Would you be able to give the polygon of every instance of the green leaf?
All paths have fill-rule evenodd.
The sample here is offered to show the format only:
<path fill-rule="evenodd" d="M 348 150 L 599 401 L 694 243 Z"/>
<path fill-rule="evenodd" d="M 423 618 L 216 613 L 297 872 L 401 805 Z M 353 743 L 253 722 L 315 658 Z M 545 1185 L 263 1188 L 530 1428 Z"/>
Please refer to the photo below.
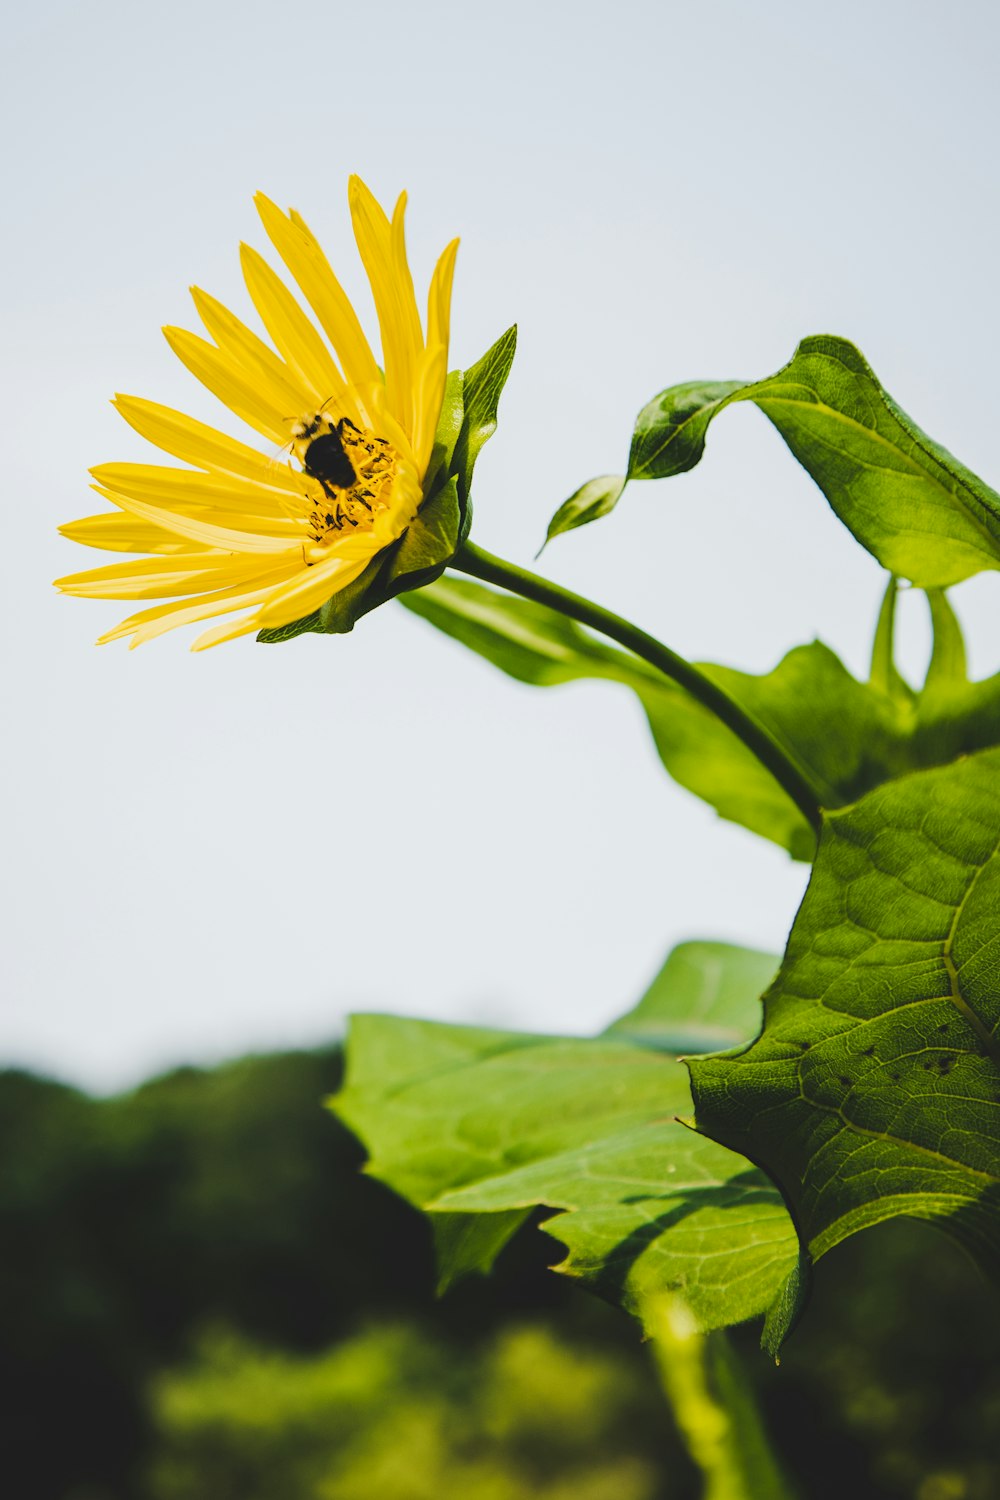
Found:
<path fill-rule="evenodd" d="M 585 678 L 605 678 L 628 686 L 641 699 L 663 766 L 677 782 L 713 806 L 720 815 L 780 844 L 797 858 L 812 859 L 815 835 L 793 802 L 744 744 L 689 694 L 628 653 L 614 648 L 549 608 L 466 581 L 448 577 L 403 600 L 412 611 L 519 680 L 543 687 Z M 771 672 L 759 677 L 707 663 L 701 669 L 770 729 L 819 789 L 828 809 L 847 804 L 885 780 L 1000 741 L 1000 675 L 979 684 L 940 675 L 919 695 L 904 687 L 880 644 L 881 674 L 874 684 L 857 682 L 829 648 L 817 642 L 791 650 Z M 940 600 L 931 606 L 945 619 Z"/>
<path fill-rule="evenodd" d="M 542 550 L 556 536 L 609 514 L 615 507 L 627 483 L 624 475 L 604 475 L 588 481 L 570 496 L 558 509 L 549 524 Z"/>
<path fill-rule="evenodd" d="M 599 640 L 558 612 L 467 580 L 447 576 L 432 586 L 400 602 L 446 634 L 452 636 L 521 681 L 544 686 L 571 681 L 586 675 L 617 677 L 619 670 L 632 671 L 632 658 Z M 650 676 L 643 663 L 636 662 L 636 671 Z"/>
<path fill-rule="evenodd" d="M 451 470 L 457 477 L 460 500 L 464 509 L 468 504 L 474 467 L 482 447 L 496 430 L 499 399 L 509 374 L 516 347 L 517 330 L 515 324 L 505 332 L 477 363 L 464 373 L 464 418 L 456 443 Z"/>
<path fill-rule="evenodd" d="M 774 972 L 774 958 L 718 944 L 696 944 L 678 949 L 637 1009 L 600 1039 L 558 1038 L 366 1015 L 351 1019 L 346 1088 L 331 1104 L 371 1154 L 367 1170 L 444 1224 L 448 1279 L 468 1270 L 485 1270 L 527 1214 L 541 1207 L 554 1212 L 544 1227 L 569 1250 L 560 1270 L 635 1312 L 646 1295 L 679 1290 L 700 1328 L 719 1327 L 780 1305 L 782 1333 L 799 1305 L 785 1293 L 786 1281 L 800 1272 L 794 1230 L 774 1186 L 750 1164 L 688 1130 L 675 1118 L 690 1108 L 687 1078 L 673 1048 L 704 1045 L 709 1035 L 750 1036 L 759 1021 L 759 981 Z M 697 1015 L 689 1028 L 684 1018 L 694 997 Z"/>
<path fill-rule="evenodd" d="M 817 1257 L 854 1232 L 899 1214 L 932 1220 L 962 1243 L 992 1273 L 1000 1272 L 1000 753 L 992 750 L 886 784 L 851 807 L 827 817 L 809 888 L 793 928 L 780 973 L 765 998 L 763 1033 L 745 1051 L 690 1062 L 698 1128 L 712 1138 L 751 1155 L 783 1188 L 808 1252 Z"/>
<path fill-rule="evenodd" d="M 804 339 L 787 365 L 773 376 L 758 382 L 689 382 L 663 391 L 640 412 L 632 439 L 628 479 L 664 478 L 691 470 L 702 458 L 708 425 L 721 410 L 736 401 L 753 401 L 769 419 L 857 539 L 889 570 L 925 588 L 946 587 L 985 569 L 1000 569 L 1000 496 L 922 431 L 886 392 L 859 350 L 847 340 L 822 334 Z"/>
<path fill-rule="evenodd" d="M 673 949 L 638 1005 L 608 1027 L 605 1035 L 685 1055 L 722 1050 L 733 1046 L 755 1028 L 759 1018 L 757 1000 L 775 974 L 776 960 L 772 954 L 711 941 L 689 941 Z"/>
<path fill-rule="evenodd" d="M 966 678 L 964 645 L 958 623 L 944 597 L 929 595 L 934 631 L 934 648 L 924 688 L 918 696 L 911 720 L 915 763 L 922 766 L 943 764 L 970 752 L 1000 744 L 1000 674 L 980 681 L 970 681 Z"/>
<path fill-rule="evenodd" d="M 478 1215 L 463 1213 L 434 1212 L 430 1217 L 437 1267 L 437 1293 L 441 1296 L 458 1280 L 471 1273 L 489 1274 L 498 1255 L 528 1217 L 528 1209 L 515 1209 L 511 1211 Z M 413 1200 L 418 1207 L 424 1207 L 417 1200 Z"/>
<path fill-rule="evenodd" d="M 775 376 L 748 389 L 739 399 L 752 399 L 777 428 L 793 453 L 820 486 L 836 512 L 857 538 L 887 569 L 923 587 L 946 587 L 980 571 L 1000 567 L 1000 496 L 919 428 L 885 391 L 860 352 L 846 340 L 821 336 L 803 340 L 789 364 Z"/>
<path fill-rule="evenodd" d="M 746 388 L 745 383 L 737 381 L 694 381 L 670 388 L 652 399 L 638 415 L 632 438 L 628 468 L 628 479 L 651 479 L 668 477 L 688 471 L 698 463 L 703 455 L 708 426 L 715 414 Z"/>
<path fill-rule="evenodd" d="M 630 686 L 643 703 L 661 759 L 671 776 L 714 806 L 720 814 L 753 829 L 808 860 L 815 847 L 814 835 L 794 803 L 744 744 L 693 698 L 634 657 L 607 645 L 557 612 L 467 581 L 448 577 L 402 600 L 407 608 L 521 681 L 544 687 L 585 678 L 604 678 Z M 818 691 L 797 709 L 804 724 L 809 722 L 809 710 L 826 708 L 827 673 L 816 685 Z M 788 695 L 789 703 L 797 703 L 798 675 L 792 667 Z M 710 674 L 724 676 L 721 669 L 709 668 Z"/>

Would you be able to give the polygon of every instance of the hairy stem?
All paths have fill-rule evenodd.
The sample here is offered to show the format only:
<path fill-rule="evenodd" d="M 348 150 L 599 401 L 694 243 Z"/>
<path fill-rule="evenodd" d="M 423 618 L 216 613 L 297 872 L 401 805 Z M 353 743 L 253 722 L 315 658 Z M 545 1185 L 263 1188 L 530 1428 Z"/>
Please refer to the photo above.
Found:
<path fill-rule="evenodd" d="M 693 664 L 650 635 L 614 613 L 574 593 L 466 542 L 448 565 L 454 569 L 554 609 L 564 615 L 607 636 L 687 690 L 699 702 L 731 730 L 775 778 L 818 834 L 821 824 L 821 799 L 807 775 L 764 725 L 750 715 L 734 699 Z"/>

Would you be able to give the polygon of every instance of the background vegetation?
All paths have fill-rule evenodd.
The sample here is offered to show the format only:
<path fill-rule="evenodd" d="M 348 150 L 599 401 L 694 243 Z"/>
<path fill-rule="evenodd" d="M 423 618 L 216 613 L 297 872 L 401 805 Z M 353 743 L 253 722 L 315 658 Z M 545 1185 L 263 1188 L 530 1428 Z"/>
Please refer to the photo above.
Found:
<path fill-rule="evenodd" d="M 283 1500 L 415 1500 L 446 1494 L 478 1500 L 695 1500 L 699 1489 L 657 1387 L 650 1360 L 629 1321 L 546 1271 L 559 1247 L 532 1228 L 515 1239 L 491 1280 L 471 1279 L 437 1302 L 428 1233 L 421 1217 L 359 1171 L 361 1149 L 319 1102 L 340 1082 L 339 1051 L 247 1058 L 213 1070 L 180 1069 L 122 1097 L 101 1100 L 21 1072 L 0 1074 L 0 1141 L 5 1167 L 0 1188 L 3 1464 L 19 1500 L 264 1500 L 280 1493 Z M 757 1329 L 737 1333 L 778 1447 L 805 1495 L 821 1500 L 849 1492 L 879 1500 L 986 1500 L 1000 1492 L 1000 1374 L 995 1361 L 1000 1315 L 994 1296 L 955 1247 L 925 1226 L 901 1221 L 857 1237 L 822 1262 L 810 1315 L 776 1368 L 756 1350 Z"/>

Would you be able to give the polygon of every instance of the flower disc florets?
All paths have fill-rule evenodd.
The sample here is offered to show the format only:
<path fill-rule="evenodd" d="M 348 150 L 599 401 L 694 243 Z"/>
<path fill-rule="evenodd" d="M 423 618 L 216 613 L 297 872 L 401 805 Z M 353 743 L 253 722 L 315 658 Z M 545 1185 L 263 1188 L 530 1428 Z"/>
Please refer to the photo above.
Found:
<path fill-rule="evenodd" d="M 350 534 L 365 535 L 373 532 L 379 517 L 388 511 L 401 458 L 388 442 L 373 432 L 362 432 L 346 417 L 337 422 L 326 413 L 315 413 L 293 425 L 293 451 L 305 474 L 315 482 L 309 501 L 309 522 L 314 540 L 305 548 L 308 562 L 322 561 L 326 549 Z"/>

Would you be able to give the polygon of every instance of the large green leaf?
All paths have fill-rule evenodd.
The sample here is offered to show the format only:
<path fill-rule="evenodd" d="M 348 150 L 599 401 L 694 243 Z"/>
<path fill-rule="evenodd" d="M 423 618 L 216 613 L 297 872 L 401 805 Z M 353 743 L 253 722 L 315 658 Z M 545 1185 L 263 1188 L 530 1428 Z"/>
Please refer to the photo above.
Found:
<path fill-rule="evenodd" d="M 960 630 L 943 596 L 932 596 L 936 646 L 924 691 L 900 690 L 886 663 L 881 638 L 876 644 L 879 672 L 870 684 L 855 680 L 831 650 L 817 642 L 790 651 L 772 672 L 759 677 L 709 663 L 701 669 L 767 726 L 818 788 L 827 808 L 843 806 L 886 779 L 920 767 L 946 762 L 959 754 L 1000 742 L 1000 676 L 975 684 L 965 679 Z M 721 815 L 773 840 L 801 859 L 813 857 L 815 837 L 796 805 L 740 740 L 696 700 L 634 656 L 613 647 L 547 607 L 448 576 L 403 600 L 409 609 L 521 681 L 544 687 L 583 678 L 605 678 L 629 686 L 642 702 L 662 761 L 673 778 L 714 807 Z M 891 590 L 880 636 L 891 633 Z"/>
<path fill-rule="evenodd" d="M 995 1275 L 1000 1269 L 1000 751 L 992 750 L 889 783 L 826 821 L 811 881 L 777 979 L 766 996 L 761 1037 L 739 1053 L 690 1062 L 698 1129 L 756 1160 L 781 1184 L 807 1249 L 816 1257 L 854 1232 L 898 1214 L 933 1220 L 959 1240 Z"/>
<path fill-rule="evenodd" d="M 640 412 L 633 435 L 626 480 L 664 478 L 690 470 L 702 459 L 709 422 L 725 407 L 737 401 L 753 401 L 770 420 L 852 533 L 885 567 L 923 587 L 946 587 L 984 569 L 1000 569 L 1000 496 L 921 430 L 886 392 L 859 350 L 845 339 L 823 335 L 803 339 L 788 364 L 771 377 L 753 383 L 692 381 L 663 391 Z M 596 509 L 563 504 L 550 525 L 550 536 L 606 514 L 620 493 L 620 486 L 610 503 Z M 614 494 L 605 476 L 604 493 Z"/>
<path fill-rule="evenodd" d="M 444 1281 L 464 1271 L 485 1270 L 525 1217 L 538 1207 L 557 1212 L 544 1227 L 569 1250 L 559 1269 L 635 1312 L 650 1294 L 678 1290 L 701 1328 L 721 1327 L 771 1309 L 772 1340 L 779 1338 L 797 1311 L 801 1282 L 794 1229 L 775 1188 L 749 1163 L 686 1128 L 675 1117 L 691 1110 L 687 1077 L 676 1051 L 694 1051 L 752 1034 L 759 1022 L 759 992 L 774 971 L 774 957 L 720 944 L 698 943 L 677 948 L 641 1004 L 598 1039 L 559 1038 L 367 1015 L 352 1018 L 346 1084 L 332 1106 L 370 1151 L 369 1171 L 427 1212 L 440 1228 Z"/>
<path fill-rule="evenodd" d="M 777 960 L 773 954 L 717 942 L 689 941 L 673 949 L 638 1004 L 608 1027 L 603 1035 L 640 1043 L 674 1055 L 713 1052 L 728 1048 L 756 1032 L 760 1017 L 759 997 L 775 974 Z"/>

